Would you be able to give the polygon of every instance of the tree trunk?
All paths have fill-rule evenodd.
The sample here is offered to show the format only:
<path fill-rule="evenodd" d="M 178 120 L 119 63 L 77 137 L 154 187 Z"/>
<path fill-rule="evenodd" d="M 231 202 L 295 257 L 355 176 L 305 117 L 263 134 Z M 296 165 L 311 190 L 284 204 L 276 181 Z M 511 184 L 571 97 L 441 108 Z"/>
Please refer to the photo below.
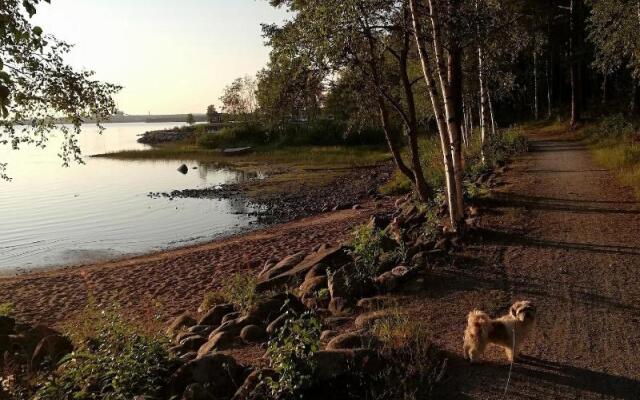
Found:
<path fill-rule="evenodd" d="M 580 49 L 578 48 L 582 33 L 580 32 L 579 13 L 582 0 L 571 0 L 570 7 L 570 30 L 569 53 L 571 61 L 570 75 L 571 87 L 571 128 L 575 129 L 580 122 L 581 116 L 582 94 L 581 65 L 578 53 Z"/>
<path fill-rule="evenodd" d="M 446 123 L 443 112 L 440 98 L 429 62 L 428 53 L 426 49 L 422 34 L 422 26 L 420 20 L 420 15 L 417 6 L 417 0 L 409 0 L 414 31 L 415 39 L 417 44 L 420 61 L 433 109 L 433 113 L 436 119 L 439 133 L 444 164 L 446 186 L 450 220 L 453 229 L 456 229 L 459 221 L 457 207 L 455 176 L 451 143 Z"/>
<path fill-rule="evenodd" d="M 547 114 L 547 118 L 551 120 L 552 114 L 552 87 L 553 83 L 552 70 L 549 65 L 550 64 L 548 58 L 546 61 L 547 95 L 547 108 L 548 106 Z"/>
<path fill-rule="evenodd" d="M 454 172 L 455 200 L 455 208 L 450 205 L 453 222 L 452 227 L 454 231 L 458 231 L 463 227 L 464 213 L 464 203 L 462 187 L 463 169 L 461 146 L 460 120 L 458 115 L 460 91 L 462 84 L 462 77 L 460 61 L 460 50 L 454 40 L 449 45 L 449 52 L 446 67 L 442 48 L 441 23 L 439 17 L 439 10 L 434 0 L 429 0 L 430 18 L 432 26 L 432 35 L 436 69 L 444 99 L 444 107 L 447 124 L 447 130 L 449 135 Z M 451 15 L 455 15 L 457 1 L 453 0 L 450 2 L 451 8 Z"/>
<path fill-rule="evenodd" d="M 487 91 L 487 98 L 489 107 L 489 111 L 491 123 L 491 128 L 492 136 L 495 137 L 497 128 L 497 126 L 493 109 L 493 104 L 490 91 L 487 87 L 486 93 Z"/>
<path fill-rule="evenodd" d="M 402 158 L 400 149 L 394 139 L 390 122 L 389 114 L 384 101 L 381 97 L 378 97 L 379 112 L 386 140 L 395 164 L 401 172 L 413 182 L 414 174 L 412 170 L 407 167 Z"/>
<path fill-rule="evenodd" d="M 537 62 L 537 52 L 534 48 L 533 57 L 533 61 L 534 83 L 534 111 L 535 121 L 539 120 L 539 111 L 538 90 L 538 76 L 537 69 L 538 71 Z"/>

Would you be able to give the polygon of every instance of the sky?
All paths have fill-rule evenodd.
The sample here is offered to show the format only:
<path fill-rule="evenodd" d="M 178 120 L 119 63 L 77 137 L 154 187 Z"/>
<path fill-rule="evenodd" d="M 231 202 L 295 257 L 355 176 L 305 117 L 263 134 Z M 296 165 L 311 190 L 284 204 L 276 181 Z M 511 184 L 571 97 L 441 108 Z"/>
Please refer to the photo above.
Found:
<path fill-rule="evenodd" d="M 98 79 L 121 85 L 125 87 L 116 97 L 119 109 L 128 114 L 204 113 L 208 104 L 214 104 L 220 109 L 220 98 L 223 88 L 236 78 L 254 74 L 267 64 L 269 51 L 261 35 L 261 23 L 282 23 L 286 18 L 285 12 L 271 7 L 265 0 L 54 0 L 50 4 L 41 3 L 33 22 L 58 38 L 75 45 L 67 60 L 73 67 L 95 71 Z"/>

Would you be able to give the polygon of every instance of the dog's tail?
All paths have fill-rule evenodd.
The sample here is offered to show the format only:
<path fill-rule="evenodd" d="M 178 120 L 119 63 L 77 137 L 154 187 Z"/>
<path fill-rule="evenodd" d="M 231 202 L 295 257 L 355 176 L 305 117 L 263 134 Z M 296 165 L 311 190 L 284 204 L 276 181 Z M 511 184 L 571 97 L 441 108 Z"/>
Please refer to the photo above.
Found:
<path fill-rule="evenodd" d="M 480 340 L 480 338 L 486 338 L 489 334 L 490 324 L 491 318 L 484 312 L 479 310 L 475 310 L 470 312 L 468 316 L 468 326 L 467 333 L 471 338 L 476 340 Z"/>

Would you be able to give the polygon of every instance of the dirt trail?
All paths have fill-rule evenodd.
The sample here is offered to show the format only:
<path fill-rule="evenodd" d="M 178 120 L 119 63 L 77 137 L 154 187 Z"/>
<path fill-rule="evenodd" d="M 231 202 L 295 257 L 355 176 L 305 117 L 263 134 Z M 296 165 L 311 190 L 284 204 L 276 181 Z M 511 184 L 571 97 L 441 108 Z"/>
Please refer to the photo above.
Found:
<path fill-rule="evenodd" d="M 452 353 L 449 398 L 496 399 L 640 399 L 640 207 L 631 190 L 621 186 L 609 172 L 595 166 L 587 149 L 580 143 L 561 136 L 539 135 L 533 138 L 531 152 L 517 161 L 503 177 L 503 184 L 490 199 L 481 204 L 485 211 L 481 226 L 473 235 L 472 245 L 468 249 L 466 267 L 448 268 L 439 273 L 452 282 L 434 288 L 437 299 L 423 310 L 435 327 L 434 339 Z M 509 369 L 502 352 L 494 351 L 488 353 L 484 364 L 471 366 L 460 358 L 462 331 L 466 312 L 475 307 L 483 307 L 496 316 L 506 310 L 502 306 L 519 299 L 531 299 L 538 305 L 538 328 L 524 349 L 523 356 L 515 366 L 508 395 L 502 396 Z"/>

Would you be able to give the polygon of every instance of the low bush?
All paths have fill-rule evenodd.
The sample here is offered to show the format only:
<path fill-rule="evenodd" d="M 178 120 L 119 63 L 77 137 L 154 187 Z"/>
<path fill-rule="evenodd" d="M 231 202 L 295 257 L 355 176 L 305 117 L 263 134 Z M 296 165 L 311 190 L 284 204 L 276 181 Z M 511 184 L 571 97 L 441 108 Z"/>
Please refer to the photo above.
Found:
<path fill-rule="evenodd" d="M 252 273 L 237 273 L 223 281 L 221 287 L 217 290 L 206 293 L 201 307 L 201 311 L 206 311 L 216 304 L 229 303 L 234 304 L 240 311 L 245 311 L 251 308 L 260 297 L 256 292 L 257 279 Z"/>
<path fill-rule="evenodd" d="M 353 257 L 355 265 L 353 279 L 355 284 L 369 280 L 375 277 L 378 271 L 379 259 L 383 252 L 382 243 L 385 237 L 384 232 L 370 225 L 366 224 L 360 226 L 355 229 L 351 243 L 352 248 L 351 253 Z"/>
<path fill-rule="evenodd" d="M 11 303 L 0 303 L 0 316 L 9 316 L 13 315 L 14 309 L 13 304 Z"/>
<path fill-rule="evenodd" d="M 268 378 L 266 381 L 271 397 L 275 399 L 286 399 L 297 398 L 311 385 L 314 367 L 312 360 L 314 354 L 320 350 L 320 338 L 322 326 L 320 320 L 313 314 L 308 312 L 297 318 L 293 315 L 278 332 L 275 338 L 270 341 L 268 345 L 267 355 L 270 360 L 270 366 L 276 373 L 276 378 Z"/>
<path fill-rule="evenodd" d="M 196 142 L 198 146 L 208 149 L 218 149 L 230 147 L 258 146 L 262 146 L 270 143 L 271 138 L 267 131 L 257 123 L 239 123 L 237 124 L 229 125 L 218 131 L 212 132 L 208 132 L 204 130 L 198 130 L 196 138 Z"/>
<path fill-rule="evenodd" d="M 117 400 L 131 399 L 137 396 L 148 398 L 161 398 L 173 361 L 168 352 L 169 344 L 161 333 L 153 334 L 147 333 L 140 327 L 127 321 L 115 307 L 102 309 L 91 303 L 83 313 L 67 325 L 68 335 L 74 339 L 76 351 L 64 358 L 60 363 L 59 368 L 48 377 L 38 390 L 34 398 L 42 400 L 81 399 Z"/>

